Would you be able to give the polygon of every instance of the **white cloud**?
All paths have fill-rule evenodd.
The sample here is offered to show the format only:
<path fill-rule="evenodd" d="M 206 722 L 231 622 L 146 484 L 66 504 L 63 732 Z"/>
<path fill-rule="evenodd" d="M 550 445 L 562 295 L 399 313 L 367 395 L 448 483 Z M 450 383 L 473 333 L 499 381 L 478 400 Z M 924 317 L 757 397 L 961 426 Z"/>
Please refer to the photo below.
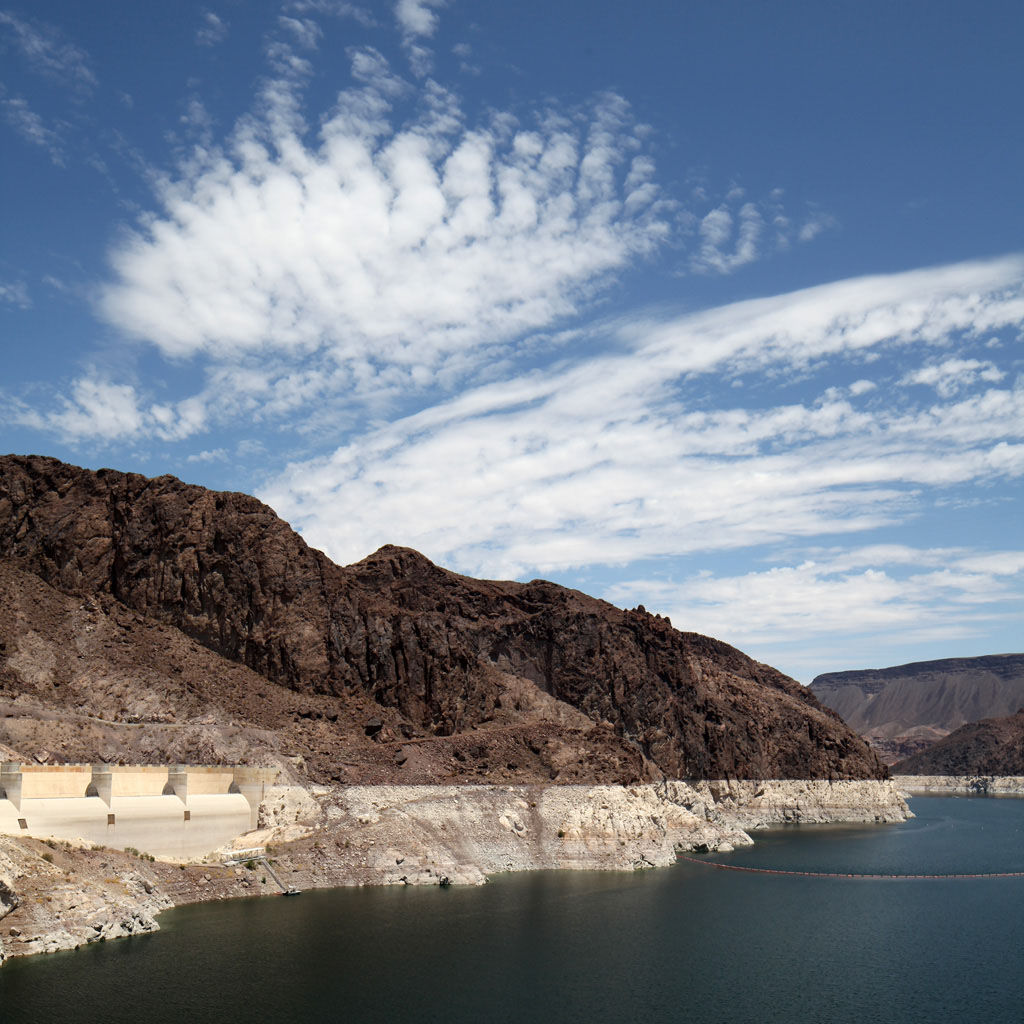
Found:
<path fill-rule="evenodd" d="M 207 47 L 215 46 L 226 38 L 229 28 L 229 24 L 214 12 L 207 10 L 202 13 L 202 23 L 196 34 L 196 44 Z"/>
<path fill-rule="evenodd" d="M 452 53 L 456 56 L 460 58 L 459 67 L 461 72 L 479 77 L 483 70 L 479 64 L 469 62 L 472 54 L 472 47 L 467 43 L 463 42 L 455 44 L 452 48 Z"/>
<path fill-rule="evenodd" d="M 43 416 L 35 413 L 24 414 L 16 418 L 21 422 L 54 432 L 71 442 L 100 438 L 106 440 L 135 437 L 144 431 L 145 416 L 139 407 L 139 399 L 134 387 L 126 384 L 117 384 L 91 375 L 77 379 L 72 385 L 70 398 L 63 399 L 60 408 Z"/>
<path fill-rule="evenodd" d="M 187 456 L 187 462 L 192 463 L 206 463 L 227 461 L 228 457 L 228 451 L 224 448 L 219 448 L 215 449 L 205 450 Z"/>
<path fill-rule="evenodd" d="M 886 664 L 886 651 L 912 643 L 963 640 L 986 636 L 994 620 L 1018 618 L 1024 602 L 1024 550 L 981 552 L 966 548 L 924 549 L 892 545 L 845 550 L 829 549 L 796 564 L 785 564 L 732 576 L 702 572 L 678 580 L 642 579 L 621 582 L 606 590 L 605 598 L 626 606 L 642 603 L 651 611 L 669 615 L 677 627 L 716 636 L 770 660 L 785 657 L 794 668 L 816 664 L 824 669 Z M 814 649 L 826 637 L 830 651 Z"/>
<path fill-rule="evenodd" d="M 724 205 L 712 210 L 700 222 L 699 233 L 701 241 L 700 248 L 691 263 L 695 270 L 712 270 L 722 273 L 727 273 L 755 260 L 758 255 L 758 245 L 763 229 L 763 219 L 755 204 L 748 202 L 741 206 L 735 219 Z"/>
<path fill-rule="evenodd" d="M 282 15 L 278 20 L 281 27 L 290 33 L 299 45 L 306 49 L 312 50 L 317 48 L 320 39 L 323 33 L 319 25 L 312 18 L 294 18 Z"/>
<path fill-rule="evenodd" d="M 32 301 L 24 281 L 10 281 L 6 282 L 0 281 L 0 306 L 8 305 L 21 310 L 26 310 L 32 308 Z"/>
<path fill-rule="evenodd" d="M 847 534 L 905 521 L 919 506 L 919 491 L 1024 474 L 1024 386 L 988 390 L 924 409 L 903 402 L 859 408 L 829 389 L 817 402 L 754 409 L 706 408 L 705 374 L 719 381 L 738 371 L 778 372 L 828 357 L 856 358 L 867 351 L 949 341 L 954 333 L 1024 322 L 1024 264 L 1014 259 L 828 285 L 789 296 L 738 304 L 658 324 L 640 323 L 621 328 L 625 350 L 471 390 L 457 398 L 354 438 L 328 457 L 297 465 L 263 489 L 263 498 L 339 561 L 355 560 L 386 541 L 413 545 L 443 563 L 474 574 L 508 576 L 744 547 L 830 533 Z"/>
<path fill-rule="evenodd" d="M 783 205 L 783 189 L 773 189 L 766 198 L 755 202 L 748 198 L 744 189 L 734 185 L 721 201 L 693 224 L 700 246 L 690 257 L 689 266 L 696 273 L 730 274 L 771 252 L 788 250 L 794 242 L 809 242 L 837 223 L 831 216 L 819 211 L 811 213 L 799 229 L 795 228 L 793 218 Z M 693 195 L 698 202 L 707 202 L 706 189 L 698 188 Z"/>
<path fill-rule="evenodd" d="M 287 5 L 265 47 L 273 75 L 263 83 L 259 101 L 220 148 L 213 138 L 214 123 L 198 96 L 191 97 L 180 122 L 195 148 L 155 186 L 161 207 L 120 236 L 111 253 L 113 278 L 96 299 L 102 316 L 126 334 L 154 344 L 166 358 L 201 363 L 207 386 L 184 402 L 162 400 L 142 423 L 163 438 L 179 438 L 240 413 L 257 418 L 284 417 L 305 400 L 334 406 L 299 428 L 309 433 L 363 415 L 381 415 L 387 400 L 404 403 L 509 373 L 516 362 L 551 356 L 561 344 L 557 327 L 593 304 L 617 275 L 667 244 L 678 227 L 679 205 L 662 196 L 644 126 L 635 124 L 626 102 L 614 94 L 599 96 L 585 109 L 540 112 L 528 121 L 495 111 L 482 123 L 469 126 L 456 96 L 432 81 L 415 84 L 397 75 L 379 51 L 366 47 L 348 50 L 353 83 L 313 130 L 302 109 L 302 92 L 313 71 L 300 50 L 316 48 L 321 33 L 311 14 L 359 15 L 346 5 L 294 0 Z M 707 220 L 704 260 L 724 271 L 756 258 L 762 213 L 734 187 L 718 203 L 715 213 L 739 223 L 736 240 L 717 236 Z M 412 4 L 402 15 L 425 32 L 437 12 Z M 777 220 L 782 214 L 778 189 L 760 206 Z"/>
<path fill-rule="evenodd" d="M 837 227 L 838 223 L 834 217 L 822 211 L 813 211 L 802 224 L 797 234 L 798 241 L 803 242 L 811 241 L 827 230 Z"/>
<path fill-rule="evenodd" d="M 946 360 L 940 363 L 926 365 L 905 375 L 901 383 L 926 385 L 934 388 L 940 397 L 947 398 L 972 385 L 979 379 L 989 383 L 1001 381 L 1006 375 L 990 361 L 981 361 L 974 359 L 955 359 Z"/>
<path fill-rule="evenodd" d="M 449 0 L 398 0 L 395 4 L 395 15 L 411 70 L 416 78 L 423 79 L 433 71 L 433 51 L 422 42 L 434 35 L 440 22 L 435 10 L 447 6 Z"/>
<path fill-rule="evenodd" d="M 296 14 L 301 15 L 318 14 L 355 20 L 364 27 L 372 27 L 376 25 L 376 21 L 370 11 L 363 7 L 341 0 L 287 0 L 283 8 L 286 14 Z"/>
<path fill-rule="evenodd" d="M 72 446 L 96 443 L 107 444 L 150 437 L 170 442 L 195 435 L 208 427 L 214 402 L 213 396 L 195 396 L 169 404 L 154 402 L 133 384 L 119 382 L 94 370 L 73 380 L 67 394 L 58 397 L 51 408 L 41 411 L 14 397 L 5 396 L 4 415 L 9 422 L 53 434 Z"/>
<path fill-rule="evenodd" d="M 447 6 L 448 0 L 397 0 L 395 7 L 395 16 L 398 24 L 403 34 L 407 39 L 420 36 L 429 37 L 435 33 L 439 20 L 435 10 Z"/>
<path fill-rule="evenodd" d="M 150 218 L 111 253 L 116 278 L 100 300 L 104 316 L 124 331 L 152 342 L 170 358 L 204 354 L 230 362 L 244 352 L 326 353 L 348 372 L 355 390 L 374 390 L 389 373 L 412 387 L 461 375 L 501 350 L 511 340 L 579 311 L 614 272 L 655 249 L 668 234 L 654 186 L 637 180 L 645 165 L 630 161 L 639 145 L 625 102 L 609 94 L 576 118 L 547 114 L 528 126 L 501 115 L 475 129 L 466 128 L 456 98 L 433 84 L 423 88 L 418 116 L 399 128 L 387 122 L 398 81 L 374 50 L 353 54 L 354 74 L 367 83 L 341 96 L 337 109 L 322 122 L 318 144 L 306 146 L 287 86 L 271 84 L 264 118 L 245 120 L 227 151 L 214 154 L 184 178 L 161 184 L 162 215 Z"/>
<path fill-rule="evenodd" d="M 203 102 L 198 96 L 190 96 L 186 102 L 183 114 L 179 116 L 179 121 L 186 129 L 190 133 L 205 146 L 210 146 L 212 142 L 213 119 Z"/>
<path fill-rule="evenodd" d="M 808 289 L 798 293 L 735 304 L 661 324 L 636 320 L 629 333 L 675 364 L 679 373 L 703 372 L 714 366 L 738 372 L 777 364 L 805 368 L 822 359 L 840 356 L 866 356 L 881 343 L 904 347 L 943 343 L 953 331 L 979 339 L 999 326 L 1024 323 L 1024 258 L 1008 257 L 1000 260 L 961 264 L 891 275 L 868 276 Z"/>

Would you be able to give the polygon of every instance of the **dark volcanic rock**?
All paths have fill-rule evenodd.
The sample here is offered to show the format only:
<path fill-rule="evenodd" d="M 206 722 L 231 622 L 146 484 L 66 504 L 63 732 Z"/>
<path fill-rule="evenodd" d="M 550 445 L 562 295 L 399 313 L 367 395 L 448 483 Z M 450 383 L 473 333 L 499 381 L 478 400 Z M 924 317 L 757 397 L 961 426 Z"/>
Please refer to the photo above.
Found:
<path fill-rule="evenodd" d="M 1024 708 L 1011 716 L 992 718 L 966 724 L 924 751 L 900 762 L 893 767 L 896 773 L 910 775 L 971 775 L 1024 776 Z"/>
<path fill-rule="evenodd" d="M 68 595 L 107 595 L 151 622 L 164 623 L 279 686 L 312 696 L 369 699 L 403 735 L 458 736 L 504 723 L 514 728 L 529 683 L 548 697 L 547 716 L 566 705 L 587 717 L 590 744 L 618 744 L 616 763 L 628 761 L 628 748 L 637 751 L 629 773 L 642 778 L 650 762 L 671 778 L 881 778 L 887 772 L 861 740 L 798 683 L 717 640 L 676 631 L 666 621 L 641 610 L 625 611 L 546 581 L 526 583 L 478 581 L 441 569 L 413 550 L 387 546 L 356 565 L 341 568 L 310 547 L 266 506 L 246 495 L 211 492 L 167 476 L 154 479 L 107 470 L 90 472 L 43 457 L 0 458 L 0 555 Z"/>
<path fill-rule="evenodd" d="M 819 700 L 839 713 L 849 725 L 895 761 L 926 748 L 966 722 L 1014 713 L 1024 702 L 1024 654 L 1007 654 L 968 658 L 947 659 L 915 663 L 883 669 L 829 673 L 815 678 L 810 687 Z"/>
<path fill-rule="evenodd" d="M 186 763 L 277 763 L 315 782 L 419 784 L 444 781 L 624 783 L 648 778 L 653 767 L 633 745 L 525 682 L 495 673 L 497 699 L 518 710 L 502 711 L 484 728 L 449 737 L 427 735 L 359 691 L 339 696 L 294 692 L 208 650 L 176 628 L 141 615 L 104 594 L 83 598 L 64 595 L 7 559 L 0 559 L 0 761 L 41 759 L 45 750 L 65 762 Z M 396 773 L 397 730 L 411 753 Z M 367 738 L 366 723 L 379 720 L 381 728 Z"/>

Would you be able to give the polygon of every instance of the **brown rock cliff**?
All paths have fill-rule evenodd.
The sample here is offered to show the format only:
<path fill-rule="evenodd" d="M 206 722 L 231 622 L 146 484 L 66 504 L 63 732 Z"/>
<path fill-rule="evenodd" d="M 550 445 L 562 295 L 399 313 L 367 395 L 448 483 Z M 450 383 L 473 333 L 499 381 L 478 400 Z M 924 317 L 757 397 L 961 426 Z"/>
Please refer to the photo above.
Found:
<path fill-rule="evenodd" d="M 106 595 L 151 623 L 162 623 L 280 687 L 313 697 L 358 698 L 386 710 L 406 738 L 464 735 L 515 720 L 524 691 L 508 682 L 517 679 L 588 717 L 593 733 L 636 752 L 629 774 L 693 778 L 885 778 L 886 770 L 862 740 L 796 682 L 717 640 L 672 629 L 668 621 L 639 610 L 627 611 L 543 580 L 524 583 L 473 580 L 439 568 L 413 550 L 387 546 L 357 564 L 342 568 L 308 545 L 266 506 L 247 495 L 212 492 L 166 476 L 153 479 L 107 470 L 92 472 L 41 457 L 0 457 L 0 555 L 68 596 Z"/>

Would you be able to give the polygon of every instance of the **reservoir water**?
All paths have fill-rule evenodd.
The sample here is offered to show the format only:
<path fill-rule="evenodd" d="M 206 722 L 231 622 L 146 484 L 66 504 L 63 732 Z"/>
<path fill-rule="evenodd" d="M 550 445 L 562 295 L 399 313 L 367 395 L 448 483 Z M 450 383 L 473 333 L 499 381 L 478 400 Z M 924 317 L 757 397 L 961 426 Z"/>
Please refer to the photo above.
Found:
<path fill-rule="evenodd" d="M 675 868 L 631 874 L 541 872 L 497 877 L 483 888 L 357 889 L 307 892 L 295 899 L 269 897 L 180 908 L 160 916 L 161 932 L 54 955 L 9 962 L 0 972 L 0 1020 L 4 1024 L 274 1022 L 501 1024 L 652 1021 L 721 1022 L 1020 1022 L 1024 1019 L 1024 878 L 913 880 L 827 879 L 741 873 L 681 862 Z M 896 826 L 794 826 L 756 834 L 757 846 L 707 859 L 782 870 L 901 874 L 1024 872 L 1024 799 L 916 798 L 910 802 L 916 818 Z"/>

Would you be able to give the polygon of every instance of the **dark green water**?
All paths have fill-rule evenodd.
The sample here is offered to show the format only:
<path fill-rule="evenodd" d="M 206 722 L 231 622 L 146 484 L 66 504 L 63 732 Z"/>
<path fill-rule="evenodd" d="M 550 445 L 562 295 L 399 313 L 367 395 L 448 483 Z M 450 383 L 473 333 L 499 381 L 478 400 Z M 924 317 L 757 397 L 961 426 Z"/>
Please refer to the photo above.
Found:
<path fill-rule="evenodd" d="M 481 889 L 378 889 L 308 892 L 295 899 L 268 898 L 184 908 L 161 916 L 161 933 L 9 964 L 0 971 L 0 1022 L 84 1022 L 351 1022 L 442 1022 L 446 1024 L 657 1021 L 716 1022 L 1021 1022 L 1024 1018 L 1024 878 L 929 881 L 832 880 L 753 875 L 682 863 L 675 868 L 629 875 L 551 872 L 499 877 Z M 717 859 L 754 866 L 801 870 L 903 873 L 1024 871 L 1024 800 L 917 798 L 911 804 L 918 818 L 899 826 L 807 826 L 757 834 L 758 845 Z"/>

